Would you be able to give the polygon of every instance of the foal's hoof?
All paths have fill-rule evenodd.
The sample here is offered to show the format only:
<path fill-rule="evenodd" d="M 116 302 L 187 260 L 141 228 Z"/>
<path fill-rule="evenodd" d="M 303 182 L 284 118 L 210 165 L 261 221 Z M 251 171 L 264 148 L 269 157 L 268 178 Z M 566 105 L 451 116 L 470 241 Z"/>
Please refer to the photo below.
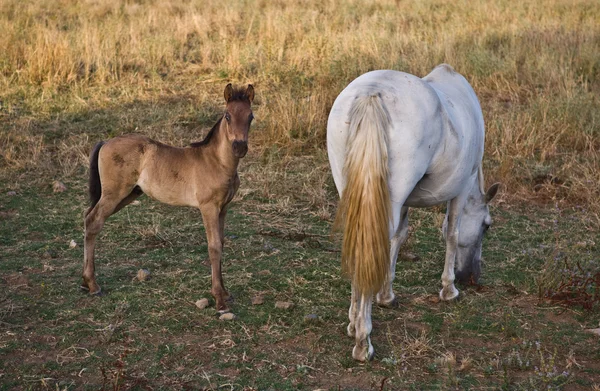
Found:
<path fill-rule="evenodd" d="M 97 296 L 102 296 L 102 291 L 100 287 L 98 285 L 94 291 L 90 291 L 89 287 L 85 285 L 81 284 L 83 285 L 80 285 L 80 289 L 85 292 L 87 292 L 90 294 L 88 295 Z"/>
<path fill-rule="evenodd" d="M 441 290 L 439 295 L 441 300 L 444 301 L 451 301 L 455 299 L 459 296 L 459 291 L 455 288 L 456 287 L 452 284 Z"/>

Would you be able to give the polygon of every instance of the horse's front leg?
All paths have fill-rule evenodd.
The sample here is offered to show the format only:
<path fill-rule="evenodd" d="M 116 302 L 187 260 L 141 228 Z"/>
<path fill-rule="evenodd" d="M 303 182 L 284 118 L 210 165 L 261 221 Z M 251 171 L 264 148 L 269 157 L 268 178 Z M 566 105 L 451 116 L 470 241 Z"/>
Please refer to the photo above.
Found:
<path fill-rule="evenodd" d="M 383 286 L 376 296 L 377 304 L 384 307 L 390 307 L 394 305 L 395 301 L 395 296 L 392 285 L 395 278 L 395 270 L 400 247 L 405 242 L 408 237 L 408 207 L 401 207 L 401 210 L 399 204 L 395 204 L 393 208 L 394 214 L 397 217 L 396 209 L 400 209 L 399 216 L 400 221 L 397 230 L 392 231 L 390 250 L 390 260 L 389 279 L 385 282 Z"/>
<path fill-rule="evenodd" d="M 372 329 L 371 315 L 372 305 L 372 294 L 363 294 L 353 289 L 353 299 L 354 297 L 353 303 L 355 316 L 354 321 L 354 330 L 355 344 L 352 355 L 355 360 L 362 361 L 368 361 L 372 359 L 374 355 L 374 349 L 370 340 L 370 336 Z M 352 314 L 353 310 L 351 305 L 350 313 Z M 349 333 L 352 322 L 348 328 Z"/>
<path fill-rule="evenodd" d="M 448 207 L 446 227 L 446 250 L 444 270 L 441 278 L 443 287 L 439 295 L 442 300 L 449 301 L 458 297 L 459 293 L 454 284 L 455 278 L 454 268 L 458 245 L 459 227 L 460 220 L 466 197 L 460 195 L 449 202 Z"/>
<path fill-rule="evenodd" d="M 220 312 L 225 312 L 229 311 L 226 301 L 228 295 L 224 288 L 223 284 L 221 268 L 221 261 L 223 246 L 221 237 L 220 220 L 221 209 L 215 205 L 208 205 L 200 208 L 202 215 L 207 237 L 209 257 L 211 265 L 211 277 L 212 286 L 211 291 L 216 303 L 216 309 Z"/>

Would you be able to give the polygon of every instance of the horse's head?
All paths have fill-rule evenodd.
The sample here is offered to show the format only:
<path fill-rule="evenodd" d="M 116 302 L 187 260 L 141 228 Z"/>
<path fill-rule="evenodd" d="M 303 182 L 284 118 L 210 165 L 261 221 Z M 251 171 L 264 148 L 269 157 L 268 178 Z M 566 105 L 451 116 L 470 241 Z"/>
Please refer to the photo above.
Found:
<path fill-rule="evenodd" d="M 482 244 L 483 238 L 486 232 L 492 224 L 492 219 L 489 213 L 489 209 L 488 204 L 495 196 L 499 187 L 499 183 L 494 183 L 484 194 L 480 187 L 476 184 L 473 188 L 462 211 L 459 226 L 458 244 L 455 263 L 455 276 L 458 281 L 464 283 L 478 283 L 481 272 L 481 262 Z M 446 237 L 448 213 L 446 215 L 443 226 L 443 233 L 445 239 Z"/>
<path fill-rule="evenodd" d="M 250 125 L 254 117 L 251 108 L 251 104 L 254 98 L 254 90 L 253 86 L 249 84 L 246 89 L 234 89 L 231 83 L 225 87 L 224 95 L 226 103 L 226 110 L 223 117 L 225 124 L 227 137 L 232 146 L 234 156 L 241 158 L 246 155 L 248 148 L 247 142 Z"/>

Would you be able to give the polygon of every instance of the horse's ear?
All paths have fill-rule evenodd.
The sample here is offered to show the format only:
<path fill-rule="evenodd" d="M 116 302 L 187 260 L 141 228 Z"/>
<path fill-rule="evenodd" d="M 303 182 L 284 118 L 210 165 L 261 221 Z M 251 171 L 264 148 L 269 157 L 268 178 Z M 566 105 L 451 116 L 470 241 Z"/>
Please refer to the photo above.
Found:
<path fill-rule="evenodd" d="M 496 195 L 500 185 L 500 183 L 494 183 L 494 184 L 490 186 L 485 195 L 485 202 L 486 204 L 490 202 L 495 196 Z"/>
<path fill-rule="evenodd" d="M 231 83 L 229 83 L 225 88 L 224 93 L 224 97 L 226 102 L 230 102 L 229 101 L 233 93 L 233 88 Z"/>
<path fill-rule="evenodd" d="M 246 91 L 246 95 L 251 103 L 253 102 L 254 96 L 254 88 L 252 84 L 248 84 L 247 90 Z"/>

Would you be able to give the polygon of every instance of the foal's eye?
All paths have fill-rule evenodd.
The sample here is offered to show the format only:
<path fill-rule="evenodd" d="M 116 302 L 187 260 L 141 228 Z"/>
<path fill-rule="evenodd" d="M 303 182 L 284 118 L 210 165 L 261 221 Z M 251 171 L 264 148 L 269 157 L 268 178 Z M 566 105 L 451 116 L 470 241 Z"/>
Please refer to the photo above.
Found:
<path fill-rule="evenodd" d="M 251 113 L 249 116 L 249 122 L 250 122 L 254 119 L 254 115 Z"/>
<path fill-rule="evenodd" d="M 229 122 L 231 119 L 231 117 L 229 113 L 226 113 L 225 115 L 225 119 Z"/>

